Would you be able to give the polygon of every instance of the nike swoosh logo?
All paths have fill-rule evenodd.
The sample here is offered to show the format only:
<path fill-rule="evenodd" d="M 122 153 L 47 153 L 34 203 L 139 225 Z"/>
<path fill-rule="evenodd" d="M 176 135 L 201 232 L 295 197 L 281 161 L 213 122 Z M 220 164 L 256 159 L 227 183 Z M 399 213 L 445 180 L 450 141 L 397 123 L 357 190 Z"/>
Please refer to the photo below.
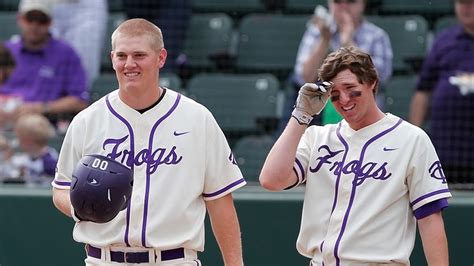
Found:
<path fill-rule="evenodd" d="M 384 146 L 383 151 L 393 151 L 399 149 L 397 148 L 389 148 L 385 147 Z"/>
<path fill-rule="evenodd" d="M 174 133 L 174 136 L 178 136 L 183 135 L 189 133 L 189 131 L 181 132 L 174 131 L 173 135 Z"/>

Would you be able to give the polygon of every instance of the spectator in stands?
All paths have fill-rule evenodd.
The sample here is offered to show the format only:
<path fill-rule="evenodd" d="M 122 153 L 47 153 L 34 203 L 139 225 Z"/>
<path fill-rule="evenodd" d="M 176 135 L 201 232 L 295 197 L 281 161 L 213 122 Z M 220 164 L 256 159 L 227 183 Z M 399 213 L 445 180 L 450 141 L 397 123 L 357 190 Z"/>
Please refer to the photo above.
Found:
<path fill-rule="evenodd" d="M 370 54 L 378 72 L 381 87 L 388 82 L 392 74 L 392 62 L 393 54 L 390 40 L 387 33 L 382 29 L 372 23 L 368 22 L 364 17 L 365 4 L 367 0 L 328 0 L 329 12 L 326 16 L 322 6 L 316 10 L 308 24 L 300 44 L 297 55 L 292 82 L 294 90 L 287 96 L 287 106 L 283 116 L 280 122 L 280 128 L 282 131 L 288 120 L 299 89 L 304 83 L 315 83 L 318 79 L 317 70 L 321 65 L 325 57 L 331 52 L 336 50 L 341 47 L 354 46 Z M 312 124 L 321 124 L 321 118 L 324 114 L 313 119 Z M 383 94 L 379 90 L 377 102 L 382 105 Z M 329 105 L 324 111 L 330 110 Z"/>
<path fill-rule="evenodd" d="M 429 53 L 425 59 L 419 78 L 415 93 L 412 99 L 410 114 L 410 122 L 416 125 L 422 125 L 430 114 L 430 126 L 429 133 L 436 148 L 446 176 L 449 182 L 474 182 L 474 142 L 472 138 L 474 130 L 474 0 L 454 0 L 455 12 L 459 23 L 438 34 Z"/>
<path fill-rule="evenodd" d="M 101 58 L 102 50 L 104 44 L 108 17 L 108 8 L 107 1 L 103 0 L 78 0 L 74 1 L 68 0 L 53 0 L 55 3 L 52 9 L 53 20 L 51 31 L 54 36 L 67 42 L 73 47 L 78 54 L 87 73 L 87 77 L 90 85 L 97 77 L 100 73 Z"/>
<path fill-rule="evenodd" d="M 185 63 L 185 55 L 182 54 L 186 33 L 192 13 L 192 0 L 162 0 L 158 1 L 144 0 L 123 0 L 123 6 L 128 18 L 143 18 L 149 20 L 162 29 L 163 36 L 166 40 L 166 48 L 168 52 L 167 59 L 167 63 L 163 69 L 163 71 L 174 71 L 181 65 Z"/>
<path fill-rule="evenodd" d="M 79 111 L 87 106 L 89 97 L 85 72 L 78 56 L 70 46 L 64 42 L 56 39 L 51 36 L 49 31 L 51 23 L 51 6 L 49 1 L 23 0 L 19 4 L 18 25 L 21 31 L 21 37 L 10 40 L 5 44 L 13 55 L 16 62 L 16 66 L 10 77 L 0 88 L 0 95 L 5 95 L 18 97 L 22 103 L 17 105 L 11 112 L 0 111 L 0 124 L 16 119 L 20 114 L 29 113 L 40 113 L 54 115 Z"/>
<path fill-rule="evenodd" d="M 48 145 L 48 141 L 55 136 L 55 130 L 53 126 L 46 117 L 40 114 L 27 114 L 20 117 L 15 124 L 14 130 L 16 138 L 17 138 L 20 152 L 13 155 L 12 161 L 17 170 L 19 169 L 20 176 L 28 184 L 34 184 L 49 185 L 53 179 L 58 158 L 58 152 L 53 148 Z"/>
<path fill-rule="evenodd" d="M 15 61 L 10 51 L 2 44 L 0 44 L 0 85 L 4 83 L 9 77 L 15 66 Z"/>

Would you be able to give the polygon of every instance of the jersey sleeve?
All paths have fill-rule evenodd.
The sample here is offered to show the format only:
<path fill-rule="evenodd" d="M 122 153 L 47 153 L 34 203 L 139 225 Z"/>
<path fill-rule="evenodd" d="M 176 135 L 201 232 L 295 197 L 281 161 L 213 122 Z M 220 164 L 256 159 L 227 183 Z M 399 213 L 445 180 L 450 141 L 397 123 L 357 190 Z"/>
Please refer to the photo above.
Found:
<path fill-rule="evenodd" d="M 312 141 L 315 137 L 311 130 L 312 129 L 307 129 L 303 135 L 298 145 L 296 155 L 295 161 L 293 167 L 293 171 L 296 175 L 298 179 L 296 183 L 288 188 L 289 189 L 297 186 L 305 182 L 307 177 L 307 170 L 309 163 L 311 153 Z"/>
<path fill-rule="evenodd" d="M 414 212 L 421 207 L 434 201 L 441 199 L 446 199 L 451 197 L 451 194 L 448 188 L 447 181 L 434 147 L 426 133 L 420 130 L 421 133 L 418 135 L 416 143 L 415 142 L 414 152 L 410 161 L 409 170 L 407 178 L 407 183 L 409 191 L 410 204 Z"/>
<path fill-rule="evenodd" d="M 203 197 L 206 200 L 211 200 L 219 198 L 245 185 L 246 183 L 238 166 L 235 158 L 228 144 L 224 134 L 213 117 L 209 112 L 206 122 L 206 143 L 205 162 L 206 166 L 205 173 L 205 179 Z"/>
<path fill-rule="evenodd" d="M 78 116 L 74 118 L 69 126 L 64 139 L 59 156 L 54 180 L 52 182 L 52 186 L 59 189 L 69 189 L 71 184 L 72 177 L 72 173 L 76 164 L 80 159 L 80 154 L 78 151 L 78 147 L 82 146 L 84 141 L 83 127 L 81 127 Z"/>

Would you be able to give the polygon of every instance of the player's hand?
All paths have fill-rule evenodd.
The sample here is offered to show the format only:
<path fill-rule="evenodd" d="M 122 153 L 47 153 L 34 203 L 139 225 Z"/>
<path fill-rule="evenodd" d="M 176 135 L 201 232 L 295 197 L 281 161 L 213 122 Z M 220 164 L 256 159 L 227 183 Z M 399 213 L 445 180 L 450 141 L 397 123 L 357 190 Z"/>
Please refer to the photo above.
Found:
<path fill-rule="evenodd" d="M 319 81 L 316 83 L 307 83 L 302 86 L 299 91 L 298 95 L 292 115 L 300 124 L 304 124 L 309 125 L 314 115 L 318 115 L 323 109 L 327 103 L 330 96 L 330 92 L 333 86 L 333 83 L 328 81 Z"/>

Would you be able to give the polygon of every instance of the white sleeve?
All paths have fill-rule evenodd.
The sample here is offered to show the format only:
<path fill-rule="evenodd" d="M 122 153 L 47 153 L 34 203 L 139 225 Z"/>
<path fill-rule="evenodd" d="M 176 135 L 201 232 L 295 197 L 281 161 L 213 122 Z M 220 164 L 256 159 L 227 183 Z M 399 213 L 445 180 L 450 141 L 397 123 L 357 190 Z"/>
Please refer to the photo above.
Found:
<path fill-rule="evenodd" d="M 83 147 L 84 139 L 84 130 L 85 124 L 81 123 L 82 119 L 81 120 L 78 114 L 72 121 L 69 126 L 64 139 L 59 156 L 57 164 L 55 177 L 52 182 L 52 186 L 59 189 L 69 189 L 71 184 L 72 177 L 72 173 L 76 164 L 81 158 L 82 150 L 80 147 Z"/>
<path fill-rule="evenodd" d="M 424 205 L 433 201 L 444 198 L 450 198 L 451 194 L 448 188 L 447 181 L 442 169 L 441 164 L 437 155 L 434 147 L 426 133 L 419 129 L 420 134 L 418 134 L 414 149 L 414 152 L 410 161 L 409 170 L 407 178 L 407 183 L 409 190 L 410 203 L 414 211 L 415 210 Z"/>
<path fill-rule="evenodd" d="M 314 134 L 311 133 L 311 130 L 306 130 L 301 139 L 298 145 L 293 170 L 295 172 L 298 179 L 297 183 L 290 187 L 292 188 L 306 182 L 307 176 L 307 171 L 310 159 L 311 153 L 311 149 L 313 145 L 313 142 L 315 138 Z"/>
<path fill-rule="evenodd" d="M 205 179 L 203 197 L 206 200 L 211 200 L 219 198 L 245 185 L 246 183 L 238 166 L 234 156 L 221 129 L 220 128 L 214 118 L 209 111 L 206 121 L 206 136 L 202 136 L 206 138 L 205 164 L 206 162 Z"/>

